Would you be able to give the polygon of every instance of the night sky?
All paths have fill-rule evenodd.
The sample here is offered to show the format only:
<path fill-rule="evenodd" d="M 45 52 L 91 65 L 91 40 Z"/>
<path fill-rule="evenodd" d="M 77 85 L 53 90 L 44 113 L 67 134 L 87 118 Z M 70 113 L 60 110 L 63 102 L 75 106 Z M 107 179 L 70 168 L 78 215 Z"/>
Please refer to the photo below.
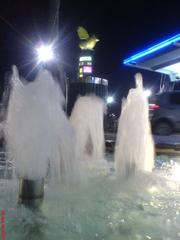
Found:
<path fill-rule="evenodd" d="M 60 38 L 59 47 L 63 64 L 68 76 L 75 77 L 78 60 L 78 54 L 79 50 L 78 45 L 79 40 L 76 32 L 77 26 L 81 25 L 88 29 L 90 34 L 95 34 L 99 37 L 100 41 L 96 46 L 95 51 L 96 58 L 95 63 L 96 76 L 102 77 L 109 80 L 109 93 L 115 93 L 118 99 L 126 94 L 129 88 L 134 86 L 134 74 L 138 71 L 143 72 L 145 87 L 150 87 L 157 92 L 161 75 L 123 66 L 122 63 L 123 59 L 150 45 L 167 38 L 180 32 L 180 3 L 177 1 L 124 1 L 122 5 L 121 1 L 95 1 L 61 0 L 60 15 Z M 32 46 L 41 38 L 46 37 L 49 13 L 49 1 L 33 0 L 29 1 L 11 0 L 1 1 L 0 12 L 0 44 L 1 48 L 0 53 L 0 70 L 1 82 L 2 84 L 4 71 L 8 70 L 12 64 L 16 64 L 23 73 L 29 68 L 28 61 L 32 60 L 33 55 Z"/>

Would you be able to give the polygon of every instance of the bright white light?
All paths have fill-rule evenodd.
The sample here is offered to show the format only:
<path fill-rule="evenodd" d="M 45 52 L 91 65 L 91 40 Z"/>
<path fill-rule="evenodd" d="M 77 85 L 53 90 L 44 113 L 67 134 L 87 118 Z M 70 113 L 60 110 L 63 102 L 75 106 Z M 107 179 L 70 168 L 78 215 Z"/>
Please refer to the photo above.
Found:
<path fill-rule="evenodd" d="M 46 62 L 54 59 L 54 55 L 52 47 L 49 45 L 42 45 L 36 49 L 38 58 L 39 63 L 40 62 Z"/>
<path fill-rule="evenodd" d="M 152 91 L 149 89 L 148 89 L 144 90 L 144 92 L 146 97 L 150 97 L 152 95 Z"/>
<path fill-rule="evenodd" d="M 114 97 L 112 96 L 108 96 L 106 100 L 108 105 L 109 104 L 110 104 L 114 102 Z"/>
<path fill-rule="evenodd" d="M 157 70 L 157 71 L 162 73 L 169 74 L 170 76 L 172 75 L 178 78 L 180 78 L 180 62 L 174 64 L 158 69 Z"/>
<path fill-rule="evenodd" d="M 166 70 L 168 70 L 173 73 L 180 73 L 180 63 L 175 63 L 177 64 L 173 64 L 169 66 L 163 68 Z"/>

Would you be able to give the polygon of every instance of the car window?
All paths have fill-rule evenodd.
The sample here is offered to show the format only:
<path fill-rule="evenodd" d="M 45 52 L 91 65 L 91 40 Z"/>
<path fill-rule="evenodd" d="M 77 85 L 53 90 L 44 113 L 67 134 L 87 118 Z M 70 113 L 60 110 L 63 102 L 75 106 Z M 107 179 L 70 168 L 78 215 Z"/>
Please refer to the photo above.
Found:
<path fill-rule="evenodd" d="M 154 94 L 153 96 L 149 97 L 148 101 L 149 99 L 149 103 L 155 103 L 157 100 L 157 96 L 155 95 Z"/>
<path fill-rule="evenodd" d="M 157 94 L 153 96 L 152 97 L 150 103 L 154 103 L 164 105 L 168 103 L 169 99 L 169 95 L 166 93 L 159 93 L 161 94 Z"/>
<path fill-rule="evenodd" d="M 172 93 L 170 96 L 170 103 L 172 104 L 176 104 L 180 105 L 180 93 Z"/>

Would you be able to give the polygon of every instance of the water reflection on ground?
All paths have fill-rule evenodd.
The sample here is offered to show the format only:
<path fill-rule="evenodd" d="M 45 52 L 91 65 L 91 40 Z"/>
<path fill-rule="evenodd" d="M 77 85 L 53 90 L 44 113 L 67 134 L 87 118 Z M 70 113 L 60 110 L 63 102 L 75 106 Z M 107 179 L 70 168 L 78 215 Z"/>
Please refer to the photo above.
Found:
<path fill-rule="evenodd" d="M 42 206 L 39 211 L 33 211 L 17 205 L 18 182 L 14 180 L 1 180 L 0 185 L 0 207 L 5 209 L 5 228 L 7 239 L 19 240 L 24 239 L 42 240 L 51 239 L 84 239 L 88 240 L 93 239 L 115 240 L 120 239 L 150 239 L 159 240 L 180 239 L 180 233 L 179 227 L 180 221 L 180 179 L 173 178 L 173 174 L 178 174 L 172 170 L 175 162 L 178 164 L 179 158 L 170 158 L 164 155 L 158 156 L 156 162 L 156 169 L 150 174 L 144 174 L 142 173 L 124 180 L 115 178 L 114 169 L 113 155 L 108 152 L 107 157 L 109 165 L 109 174 L 100 173 L 95 175 L 86 182 L 78 185 L 74 184 L 68 186 L 58 182 L 47 182 L 45 189 L 45 198 Z"/>

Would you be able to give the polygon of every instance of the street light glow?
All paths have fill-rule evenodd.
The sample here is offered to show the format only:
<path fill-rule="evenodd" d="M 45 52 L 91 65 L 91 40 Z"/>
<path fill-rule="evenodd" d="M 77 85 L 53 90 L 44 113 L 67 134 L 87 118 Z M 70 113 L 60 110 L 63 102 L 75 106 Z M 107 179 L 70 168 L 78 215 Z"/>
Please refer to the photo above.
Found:
<path fill-rule="evenodd" d="M 110 104 L 114 102 L 114 97 L 112 96 L 108 96 L 106 100 L 108 105 L 109 104 Z"/>
<path fill-rule="evenodd" d="M 42 45 L 36 49 L 38 60 L 40 62 L 47 62 L 54 59 L 54 53 L 51 45 Z"/>
<path fill-rule="evenodd" d="M 145 88 L 144 93 L 146 97 L 150 97 L 152 95 L 152 91 L 150 89 L 146 89 Z"/>

